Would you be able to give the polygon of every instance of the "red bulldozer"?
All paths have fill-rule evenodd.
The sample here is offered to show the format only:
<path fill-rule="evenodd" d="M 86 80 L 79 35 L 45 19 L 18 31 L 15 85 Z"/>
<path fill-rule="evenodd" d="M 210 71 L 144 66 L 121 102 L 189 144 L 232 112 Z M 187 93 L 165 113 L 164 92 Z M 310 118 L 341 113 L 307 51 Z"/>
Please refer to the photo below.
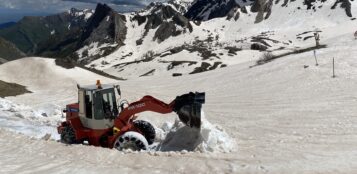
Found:
<path fill-rule="evenodd" d="M 68 144 L 74 144 L 83 143 L 87 141 L 89 145 L 113 148 L 120 150 L 128 149 L 135 150 L 147 150 L 149 146 L 154 142 L 155 136 L 155 129 L 149 122 L 141 120 L 137 120 L 137 114 L 146 111 L 150 111 L 165 114 L 173 112 L 177 113 L 180 120 L 185 124 L 193 128 L 200 128 L 201 124 L 201 108 L 205 101 L 205 93 L 190 93 L 178 96 L 171 103 L 167 104 L 151 96 L 145 96 L 140 100 L 129 104 L 126 100 L 120 100 L 121 94 L 119 85 L 102 85 L 98 80 L 96 85 L 82 87 L 78 85 L 78 103 L 71 104 L 67 105 L 64 111 L 66 114 L 66 121 L 62 122 L 57 128 L 61 138 L 61 142 Z"/>

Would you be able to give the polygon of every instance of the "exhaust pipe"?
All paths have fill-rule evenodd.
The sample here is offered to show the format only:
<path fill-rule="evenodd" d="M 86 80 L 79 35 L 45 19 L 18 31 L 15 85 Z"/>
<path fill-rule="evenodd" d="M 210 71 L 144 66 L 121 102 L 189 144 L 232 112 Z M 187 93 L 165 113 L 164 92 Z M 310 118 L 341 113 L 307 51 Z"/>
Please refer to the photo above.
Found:
<path fill-rule="evenodd" d="M 199 128 L 201 127 L 201 112 L 202 106 L 205 102 L 205 93 L 200 93 L 196 92 L 196 93 L 191 92 L 187 94 L 186 94 L 176 97 L 175 102 L 174 108 L 173 110 L 177 113 L 180 120 L 185 124 L 190 127 L 194 127 Z"/>

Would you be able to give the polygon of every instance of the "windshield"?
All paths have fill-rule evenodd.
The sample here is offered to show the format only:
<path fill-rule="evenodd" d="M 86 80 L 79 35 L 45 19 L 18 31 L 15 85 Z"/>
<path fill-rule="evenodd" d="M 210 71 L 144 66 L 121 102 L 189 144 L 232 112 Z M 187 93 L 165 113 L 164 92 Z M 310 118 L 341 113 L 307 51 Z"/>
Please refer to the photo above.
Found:
<path fill-rule="evenodd" d="M 118 113 L 114 91 L 113 89 L 107 89 L 109 90 L 104 90 L 96 92 L 96 102 L 97 102 L 96 106 L 96 110 L 95 119 L 99 120 L 100 119 L 112 118 L 118 115 Z"/>

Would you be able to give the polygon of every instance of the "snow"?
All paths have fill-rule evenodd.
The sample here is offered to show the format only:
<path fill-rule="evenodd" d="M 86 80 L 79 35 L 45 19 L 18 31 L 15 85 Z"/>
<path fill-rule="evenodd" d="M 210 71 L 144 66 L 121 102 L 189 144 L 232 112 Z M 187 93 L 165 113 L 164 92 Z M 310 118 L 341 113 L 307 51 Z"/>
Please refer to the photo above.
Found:
<path fill-rule="evenodd" d="M 49 105 L 46 107 L 36 109 L 38 110 L 33 110 L 30 106 L 19 105 L 4 99 L 0 98 L 0 128 L 5 128 L 12 131 L 33 137 L 38 138 L 43 138 L 46 134 L 50 134 L 50 138 L 55 139 L 59 139 L 59 136 L 55 128 L 61 120 L 63 120 L 61 113 L 61 108 L 56 105 Z"/>
<path fill-rule="evenodd" d="M 160 132 L 164 134 L 162 142 L 158 146 L 158 150 L 163 151 L 183 151 L 187 150 L 191 151 L 208 152 L 223 152 L 227 153 L 231 151 L 235 148 L 235 143 L 229 135 L 220 127 L 216 125 L 211 124 L 205 117 L 202 111 L 202 124 L 200 129 L 187 127 L 183 123 L 176 119 L 174 124 L 170 124 L 170 122 L 164 123 Z"/>
<path fill-rule="evenodd" d="M 77 84 L 95 84 L 97 79 L 101 80 L 104 83 L 116 83 L 115 80 L 109 79 L 80 68 L 66 69 L 55 65 L 54 59 L 36 58 L 26 58 L 9 62 L 0 66 L 0 79 L 7 82 L 22 84 L 28 87 L 26 88 L 32 92 L 27 94 L 15 97 L 8 97 L 5 99 L 0 99 L 0 118 L 2 121 L 0 124 L 2 128 L 8 128 L 11 130 L 35 137 L 40 138 L 49 133 L 53 139 L 58 139 L 59 137 L 56 130 L 57 123 L 63 120 L 62 115 L 62 108 L 65 108 L 66 104 L 77 102 Z"/>
<path fill-rule="evenodd" d="M 94 10 L 89 9 L 85 9 L 87 10 L 84 10 L 85 15 L 84 19 L 85 17 L 85 20 L 87 20 L 94 14 Z"/>
<path fill-rule="evenodd" d="M 27 87 L 32 93 L 30 93 L 16 97 L 6 97 L 16 103 L 24 104 L 35 108 L 48 105 L 49 104 L 56 104 L 60 106 L 65 106 L 65 104 L 76 102 L 77 84 L 91 84 L 96 83 L 96 80 L 100 80 L 104 83 L 116 83 L 117 81 L 110 79 L 101 76 L 78 67 L 71 69 L 66 69 L 55 65 L 55 59 L 50 59 L 33 57 L 31 58 L 26 58 L 9 62 L 5 64 L 0 65 L 0 79 L 7 82 L 21 84 Z"/>
<path fill-rule="evenodd" d="M 78 10 L 76 9 L 70 9 L 72 10 L 68 10 L 67 13 L 71 14 L 73 16 L 79 18 L 77 17 L 84 18 L 86 20 L 87 20 L 93 15 L 95 11 L 91 9 Z"/>
<path fill-rule="evenodd" d="M 249 68 L 255 62 L 246 62 L 210 72 L 174 78 L 164 77 L 151 77 L 136 79 L 120 82 L 124 97 L 130 101 L 135 101 L 145 95 L 149 94 L 169 102 L 176 96 L 191 91 L 206 91 L 207 102 L 203 107 L 207 119 L 214 125 L 223 128 L 226 135 L 234 139 L 234 148 L 228 153 L 223 153 L 219 151 L 202 153 L 185 151 L 173 152 L 145 152 L 139 153 L 129 152 L 121 153 L 113 150 L 81 145 L 67 146 L 51 141 L 35 140 L 3 130 L 0 131 L 1 138 L 0 142 L 1 152 L 0 162 L 2 166 L 1 171 L 7 173 L 18 173 L 22 171 L 28 171 L 48 173 L 54 171 L 59 172 L 74 171 L 78 173 L 97 172 L 141 172 L 145 171 L 149 173 L 173 171 L 204 173 L 208 171 L 215 173 L 323 173 L 356 173 L 356 168 L 357 120 L 355 115 L 357 111 L 356 104 L 357 73 L 355 59 L 357 52 L 356 41 L 350 33 L 343 33 L 339 34 L 326 32 L 330 37 L 323 39 L 322 43 L 327 43 L 330 47 L 317 51 L 319 66 L 315 66 L 315 61 L 311 52 L 288 56 L 260 66 Z M 169 114 L 164 116 L 149 112 L 140 114 L 141 119 L 149 120 L 155 125 L 161 125 L 167 122 L 174 123 L 175 114 Z M 56 84 L 56 88 L 48 88 L 52 93 L 56 92 L 59 99 L 52 103 L 60 102 L 69 89 L 64 81 L 56 74 L 54 81 L 59 81 L 63 85 Z M 39 78 L 31 77 L 18 78 L 29 73 L 20 71 L 12 79 L 18 83 L 25 84 L 31 91 L 37 86 L 28 82 Z M 68 74 L 91 80 L 80 70 L 81 74 L 61 69 L 62 74 Z M 336 68 L 337 78 L 332 78 L 331 65 L 332 56 L 336 58 Z M 19 103 L 26 101 L 20 99 L 29 94 L 6 99 Z M 44 99 L 37 94 L 43 90 L 39 90 L 30 97 L 35 101 Z M 177 127 L 166 124 L 166 133 L 171 131 Z M 2 80 L 11 80 L 10 74 L 0 76 Z M 223 140 L 227 142 L 215 147 L 219 149 L 224 149 L 223 145 L 229 145 L 229 141 Z M 3 66 L 8 66 L 11 62 L 0 66 L 2 73 L 11 69 L 4 70 Z M 210 136 L 207 143 L 214 141 L 216 136 Z M 217 131 L 209 126 L 212 135 Z M 17 62 L 19 66 L 23 64 L 24 59 Z M 35 59 L 37 63 L 47 60 Z M 50 94 L 41 94 L 51 98 Z M 65 91 L 59 89 L 65 87 Z"/>
<path fill-rule="evenodd" d="M 14 97 L 8 97 L 7 99 L 0 99 L 0 118 L 4 121 L 0 126 L 3 128 L 37 138 L 41 138 L 47 134 L 50 134 L 50 138 L 57 140 L 59 139 L 56 128 L 59 123 L 64 120 L 61 109 L 65 108 L 65 104 L 76 102 L 76 95 L 77 88 L 76 84 L 93 83 L 98 79 L 102 80 L 102 83 L 114 83 L 116 81 L 99 76 L 82 69 L 77 68 L 67 70 L 63 68 L 56 66 L 53 59 L 35 58 L 28 58 L 10 62 L 0 66 L 0 75 L 7 76 L 3 80 L 21 84 L 27 86 L 32 93 Z M 216 142 L 223 137 L 226 141 L 230 141 L 230 137 L 210 123 L 203 117 L 203 123 L 201 131 L 196 133 L 201 136 L 200 143 L 195 139 L 186 140 L 196 142 L 201 146 L 191 150 L 216 152 L 223 151 L 229 151 L 233 149 L 232 147 L 221 148 L 223 141 Z M 185 127 L 180 123 L 176 122 L 175 126 L 169 129 L 162 129 L 161 140 L 174 139 L 171 137 L 167 137 L 167 135 L 178 137 L 186 135 L 176 133 L 172 133 L 178 130 L 191 129 Z M 26 62 L 28 66 L 15 74 L 12 73 L 11 69 L 19 69 L 17 68 Z M 174 149 L 173 145 L 162 144 L 162 150 Z M 20 105 L 8 100 L 8 99 L 22 103 Z M 51 95 L 58 97 L 53 100 Z M 185 150 L 190 149 L 190 147 L 183 147 Z M 33 71 L 36 67 L 39 71 Z M 27 73 L 31 71 L 31 76 Z M 57 90 L 60 86 L 61 90 Z M 36 98 L 36 102 L 32 101 Z"/>
<path fill-rule="evenodd" d="M 51 118 L 49 125 L 59 118 L 58 108 L 76 100 L 76 83 L 91 84 L 98 78 L 110 84 L 116 82 L 78 68 L 68 70 L 55 66 L 52 59 L 33 58 L 17 60 L 0 65 L 0 80 L 26 85 L 32 93 L 0 100 L 0 148 L 0 173 L 66 173 L 70 172 L 81 173 L 238 173 L 357 173 L 357 106 L 357 67 L 356 63 L 357 45 L 353 35 L 357 27 L 356 22 L 347 18 L 342 9 L 330 10 L 327 4 L 313 15 L 305 11 L 290 11 L 286 8 L 276 5 L 271 17 L 259 24 L 253 24 L 255 19 L 244 13 L 237 22 L 220 19 L 211 20 L 194 27 L 193 33 L 172 38 L 159 44 L 151 42 L 149 37 L 144 39 L 143 45 L 139 46 L 132 44 L 143 33 L 139 26 L 128 22 L 128 26 L 133 25 L 133 30 L 128 30 L 128 38 L 124 46 L 115 53 L 98 61 L 106 60 L 112 64 L 139 59 L 150 47 L 155 52 L 165 51 L 181 42 L 189 43 L 197 36 L 203 39 L 208 37 L 202 29 L 218 35 L 224 44 L 246 47 L 249 43 L 238 43 L 234 41 L 258 35 L 262 32 L 273 31 L 269 37 L 281 41 L 292 41 L 283 52 L 313 46 L 314 42 L 310 40 L 304 41 L 296 39 L 296 35 L 306 31 L 322 30 L 320 43 L 327 44 L 327 48 L 316 51 L 319 66 L 315 66 L 313 51 L 283 57 L 263 65 L 251 67 L 262 53 L 248 50 L 240 51 L 236 57 L 221 57 L 222 61 L 229 63 L 229 67 L 203 73 L 173 78 L 166 75 L 163 67 L 161 73 L 151 77 L 135 78 L 119 82 L 124 98 L 132 102 L 146 95 L 152 95 L 168 103 L 177 96 L 190 91 L 206 92 L 206 102 L 203 106 L 206 119 L 198 135 L 202 137 L 201 141 L 189 136 L 185 140 L 181 133 L 195 130 L 187 129 L 175 121 L 175 114 L 162 115 L 149 112 L 142 113 L 139 118 L 149 121 L 158 127 L 159 139 L 165 140 L 160 149 L 167 152 L 118 152 L 114 150 L 83 145 L 73 145 L 69 146 L 53 141 L 38 140 L 27 136 L 42 137 L 47 128 L 40 128 Z M 154 67 L 162 67 L 162 65 L 151 62 L 152 64 L 138 64 L 122 72 L 134 78 L 146 67 L 150 65 L 145 71 Z M 183 58 L 189 56 L 194 60 L 199 58 L 196 53 L 183 52 L 167 57 L 168 60 L 190 60 Z M 336 78 L 332 78 L 332 57 L 336 62 Z M 182 150 L 174 152 L 169 150 L 178 150 L 187 145 L 194 147 L 193 151 Z M 132 51 L 132 56 L 124 60 L 115 60 Z M 291 9 L 296 9 L 298 5 L 296 1 L 289 3 Z M 190 66 L 178 67 L 184 72 L 190 72 Z M 103 69 L 110 71 L 110 65 L 106 65 Z M 272 50 L 283 45 L 273 45 Z M 20 132 L 26 135 L 16 134 L 10 131 Z M 41 115 L 48 112 L 48 118 Z M 225 52 L 218 48 L 215 52 Z M 23 117 L 15 117 L 20 113 Z M 352 10 L 357 6 L 353 3 Z M 272 51 L 276 54 L 281 52 Z"/>

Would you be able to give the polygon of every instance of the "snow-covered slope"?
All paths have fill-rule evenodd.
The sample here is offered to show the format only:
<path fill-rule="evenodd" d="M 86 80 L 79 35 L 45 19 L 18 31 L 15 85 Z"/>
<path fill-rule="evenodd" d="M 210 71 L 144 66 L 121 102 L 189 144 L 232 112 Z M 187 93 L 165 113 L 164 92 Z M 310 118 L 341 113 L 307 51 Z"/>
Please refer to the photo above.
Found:
<path fill-rule="evenodd" d="M 66 69 L 56 65 L 54 59 L 39 58 L 33 57 L 35 58 L 27 58 L 13 61 L 0 65 L 0 74 L 1 80 L 8 82 L 20 84 L 26 86 L 28 90 L 33 92 L 17 97 L 9 97 L 12 101 L 36 107 L 39 107 L 54 104 L 63 105 L 77 100 L 76 96 L 77 90 L 77 84 L 91 84 L 95 83 L 97 79 L 101 80 L 105 83 L 111 83 L 116 82 L 115 80 L 106 78 L 86 70 L 80 68 Z"/>
<path fill-rule="evenodd" d="M 69 69 L 65 69 L 56 65 L 53 59 L 39 58 L 27 58 L 0 65 L 0 80 L 21 84 L 27 87 L 32 93 L 4 99 L 0 98 L 0 128 L 4 128 L 27 135 L 40 138 L 48 134 L 49 137 L 57 140 L 59 139 L 56 128 L 60 122 L 64 120 L 64 116 L 61 110 L 67 104 L 77 102 L 77 84 L 83 85 L 94 84 L 98 80 L 105 84 L 109 83 L 118 84 L 122 84 L 121 81 L 117 81 L 101 76 L 80 68 Z M 180 146 L 171 144 L 181 141 L 174 137 L 179 137 L 184 136 L 185 130 L 191 129 L 178 123 L 174 124 L 170 123 L 166 123 L 163 129 L 159 126 L 166 120 L 175 120 L 176 116 L 172 114 L 166 119 L 147 118 L 152 122 L 157 124 L 157 143 L 151 149 L 167 151 L 180 148 L 185 149 L 205 151 L 232 151 L 234 142 L 222 129 L 218 129 L 213 125 L 203 118 L 202 130 L 193 131 L 194 137 L 188 139 L 187 136 L 185 143 Z M 136 101 L 143 96 L 131 95 L 128 101 Z M 231 142 L 226 145 L 222 140 Z M 165 138 L 167 134 L 173 137 L 169 138 Z M 123 97 L 130 96 L 126 92 Z M 22 68 L 23 63 L 28 66 Z M 159 144 L 164 141 L 167 142 L 161 145 Z M 204 132 L 201 139 L 201 132 Z M 176 97 L 172 96 L 171 100 Z"/>
<path fill-rule="evenodd" d="M 53 123 L 42 117 L 41 104 L 49 104 L 51 109 L 56 104 L 60 107 L 76 98 L 76 83 L 91 83 L 99 78 L 106 82 L 113 82 L 78 68 L 68 70 L 55 66 L 53 60 L 34 58 L 15 61 L 0 66 L 0 80 L 18 83 L 26 86 L 35 93 L 0 100 L 0 114 L 1 126 L 7 130 L 0 130 L 0 173 L 19 173 L 23 172 L 44 173 L 56 172 L 61 173 L 111 173 L 115 172 L 132 173 L 300 173 L 357 173 L 357 136 L 357 96 L 357 71 L 356 67 L 357 41 L 353 36 L 357 26 L 356 22 L 346 15 L 346 11 L 342 8 L 330 9 L 336 1 L 327 1 L 319 8 L 322 3 L 317 0 L 315 10 L 301 9 L 301 1 L 275 1 L 268 19 L 256 24 L 256 15 L 247 7 L 246 13 L 239 9 L 235 13 L 239 13 L 239 20 L 228 20 L 224 18 L 217 18 L 198 24 L 190 22 L 193 27 L 193 31 L 170 37 L 160 43 L 151 41 L 157 29 L 150 29 L 139 46 L 135 42 L 142 37 L 145 30 L 145 22 L 141 25 L 133 20 L 126 23 L 128 31 L 125 45 L 112 54 L 94 61 L 89 65 L 121 77 L 129 77 L 129 80 L 119 82 L 125 98 L 132 102 L 146 95 L 152 95 L 168 102 L 178 95 L 191 91 L 205 91 L 207 99 L 204 108 L 206 118 L 215 125 L 213 129 L 203 129 L 202 135 L 219 133 L 217 137 L 206 140 L 203 145 L 213 143 L 219 149 L 225 149 L 227 145 L 232 145 L 223 134 L 233 138 L 233 151 L 229 153 L 218 151 L 211 153 L 191 152 L 157 152 L 127 153 L 81 145 L 67 146 L 56 142 L 33 139 L 7 131 L 10 130 L 24 130 L 40 137 L 47 132 L 47 128 L 53 129 Z M 266 64 L 254 66 L 263 52 L 251 50 L 252 43 L 264 44 L 275 55 L 291 52 L 298 53 L 279 58 Z M 175 114 L 163 115 L 148 112 L 140 114 L 140 118 L 148 120 L 159 127 L 165 122 L 174 123 Z M 218 61 L 222 62 L 215 71 L 172 78 L 173 73 L 188 74 L 205 62 L 211 66 Z M 326 48 L 316 50 L 318 66 L 315 65 L 314 53 L 312 50 L 300 53 L 298 50 L 314 46 L 315 42 L 312 37 L 314 32 L 319 32 L 322 43 Z M 161 133 L 178 130 L 176 126 L 163 124 Z M 171 150 L 182 137 L 173 136 L 175 141 L 166 141 Z M 332 58 L 335 58 L 336 78 L 332 78 Z M 155 75 L 150 77 L 136 78 L 140 75 Z M 125 19 L 130 19 L 134 14 L 127 14 Z M 230 65 L 223 69 L 221 64 Z M 352 10 L 357 8 L 352 2 Z M 234 46 L 243 51 L 235 51 Z M 33 129 L 34 125 L 40 129 Z"/>
<path fill-rule="evenodd" d="M 109 79 L 80 68 L 67 69 L 57 66 L 54 59 L 38 58 L 26 58 L 24 59 L 16 60 L 0 65 L 0 79 L 7 82 L 21 84 L 27 87 L 32 93 L 29 93 L 15 97 L 7 97 L 6 100 L 0 98 L 0 127 L 4 128 L 4 127 L 14 131 L 24 133 L 31 136 L 37 137 L 41 137 L 47 134 L 51 134 L 52 138 L 58 138 L 55 127 L 57 126 L 59 121 L 63 120 L 62 115 L 62 110 L 66 104 L 77 102 L 77 84 L 91 84 L 95 83 L 97 79 L 101 80 L 105 83 L 113 83 L 118 82 L 112 79 Z"/>
<path fill-rule="evenodd" d="M 328 1 L 315 3 L 316 9 L 305 9 L 303 4 L 299 1 L 289 1 L 288 5 L 283 1 L 276 1 L 270 8 L 271 12 L 268 18 L 256 24 L 258 16 L 256 12 L 251 12 L 251 6 L 235 9 L 231 15 L 231 19 L 227 21 L 227 17 L 220 18 L 216 18 L 197 24 L 191 21 L 192 31 L 187 30 L 178 35 L 169 37 L 163 41 L 159 42 L 154 40 L 159 28 L 146 29 L 147 20 L 141 23 L 135 20 L 128 20 L 127 25 L 128 30 L 125 45 L 121 47 L 110 55 L 103 57 L 92 62 L 88 65 L 104 71 L 110 74 L 125 78 L 135 78 L 141 76 L 146 76 L 157 75 L 162 76 L 185 75 L 197 72 L 222 68 L 247 61 L 255 60 L 259 59 L 266 49 L 274 54 L 279 54 L 291 52 L 313 46 L 315 41 L 312 36 L 314 32 L 320 31 L 321 43 L 337 34 L 348 33 L 352 36 L 357 27 L 357 23 L 348 16 L 343 8 L 330 9 L 334 5 L 334 1 Z M 133 18 L 132 14 L 126 14 L 127 19 Z M 357 9 L 356 3 L 353 3 L 351 9 Z M 268 14 L 263 12 L 262 15 L 267 16 Z"/>
<path fill-rule="evenodd" d="M 204 106 L 205 114 L 208 120 L 221 126 L 236 142 L 235 150 L 230 153 L 189 153 L 185 152 L 121 153 L 111 150 L 78 145 L 72 146 L 66 146 L 55 142 L 34 140 L 2 130 L 0 142 L 1 150 L 0 162 L 2 167 L 0 171 L 6 173 L 17 173 L 27 171 L 39 173 L 58 172 L 94 173 L 98 172 L 107 173 L 115 172 L 180 173 L 207 173 L 207 171 L 214 173 L 343 173 L 357 173 L 356 167 L 357 121 L 355 116 L 357 112 L 356 102 L 357 74 L 355 59 L 357 53 L 356 40 L 348 33 L 335 33 L 323 41 L 330 47 L 317 51 L 319 66 L 315 66 L 315 61 L 312 52 L 308 52 L 284 57 L 263 65 L 249 68 L 255 61 L 243 63 L 214 71 L 188 76 L 174 78 L 164 77 L 155 77 L 142 78 L 121 82 L 122 91 L 131 102 L 147 94 L 161 98 L 165 101 L 169 101 L 175 96 L 190 91 L 206 91 L 207 102 Z M 153 113 L 144 113 L 142 118 L 152 119 L 155 124 L 165 120 L 165 117 L 159 116 Z M 334 56 L 336 64 L 336 78 L 332 78 L 332 60 Z M 173 119 L 169 114 L 167 118 Z"/>

